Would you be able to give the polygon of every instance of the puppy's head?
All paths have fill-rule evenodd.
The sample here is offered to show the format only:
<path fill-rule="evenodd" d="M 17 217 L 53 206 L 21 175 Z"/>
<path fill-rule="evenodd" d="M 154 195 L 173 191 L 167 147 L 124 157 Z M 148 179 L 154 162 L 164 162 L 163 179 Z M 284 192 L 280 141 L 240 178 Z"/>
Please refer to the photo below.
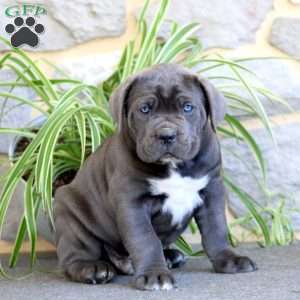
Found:
<path fill-rule="evenodd" d="M 201 130 L 208 124 L 215 132 L 217 124 L 224 118 L 225 110 L 225 104 L 224 97 L 207 81 L 199 77 L 178 65 L 172 64 L 161 64 L 132 76 L 115 90 L 110 100 L 110 107 L 114 119 L 118 124 L 119 131 L 127 130 L 135 142 L 137 155 L 142 161 L 150 163 L 163 163 L 172 160 L 182 161 L 191 159 L 199 152 L 201 143 Z"/>

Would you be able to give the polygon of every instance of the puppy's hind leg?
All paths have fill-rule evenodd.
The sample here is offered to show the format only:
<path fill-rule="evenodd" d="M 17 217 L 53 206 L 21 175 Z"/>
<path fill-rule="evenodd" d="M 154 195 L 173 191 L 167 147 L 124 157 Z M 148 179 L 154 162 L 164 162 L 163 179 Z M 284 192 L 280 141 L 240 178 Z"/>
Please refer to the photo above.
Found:
<path fill-rule="evenodd" d="M 79 206 L 76 206 L 77 200 L 79 201 L 78 196 L 73 194 L 67 186 L 58 190 L 55 197 L 55 203 L 54 207 L 55 211 L 56 243 L 59 262 L 67 276 L 73 281 L 91 284 L 99 284 L 108 282 L 115 276 L 116 272 L 114 268 L 104 254 L 103 242 L 93 234 L 92 229 L 87 227 L 90 222 L 87 222 L 85 217 L 88 210 L 88 205 L 85 205 L 84 216 Z"/>

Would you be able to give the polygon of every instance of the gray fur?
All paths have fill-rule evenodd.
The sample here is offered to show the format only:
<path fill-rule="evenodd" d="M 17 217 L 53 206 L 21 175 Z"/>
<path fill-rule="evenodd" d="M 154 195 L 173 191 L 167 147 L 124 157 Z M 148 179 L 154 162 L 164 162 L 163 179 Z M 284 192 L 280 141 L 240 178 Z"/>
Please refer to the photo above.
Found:
<path fill-rule="evenodd" d="M 76 281 L 90 283 L 103 283 L 111 280 L 116 273 L 134 273 L 133 285 L 138 289 L 168 289 L 174 286 L 174 280 L 168 267 L 180 266 L 183 261 L 183 255 L 169 247 L 185 229 L 192 218 L 194 218 L 202 235 L 203 246 L 216 271 L 226 273 L 246 272 L 255 270 L 256 266 L 250 259 L 235 255 L 229 247 L 227 239 L 227 228 L 225 216 L 225 191 L 221 175 L 221 157 L 219 143 L 215 133 L 216 127 L 225 114 L 225 105 L 223 96 L 207 81 L 198 77 L 178 65 L 167 64 L 155 66 L 131 77 L 118 88 L 111 97 L 110 102 L 113 117 L 119 125 L 119 130 L 102 144 L 87 160 L 76 176 L 72 183 L 57 190 L 55 197 L 55 217 L 57 254 L 67 276 Z M 172 193 L 172 176 L 184 187 L 189 198 L 188 206 L 182 198 L 183 214 L 175 213 L 181 204 L 178 193 Z M 152 105 L 150 113 L 141 112 L 141 103 Z M 183 108 L 187 102 L 192 104 L 193 108 L 192 112 L 184 112 Z M 199 181 L 199 191 L 195 190 Z M 175 223 L 172 214 L 176 214 Z M 153 182 L 157 188 L 153 190 Z"/>

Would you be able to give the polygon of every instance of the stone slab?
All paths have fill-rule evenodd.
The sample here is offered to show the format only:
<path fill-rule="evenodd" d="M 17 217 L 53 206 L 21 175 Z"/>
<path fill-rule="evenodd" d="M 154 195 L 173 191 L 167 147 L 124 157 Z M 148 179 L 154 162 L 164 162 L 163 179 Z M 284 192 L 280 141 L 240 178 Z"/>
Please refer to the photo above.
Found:
<path fill-rule="evenodd" d="M 91 0 L 87 1 L 81 0 L 66 1 L 52 0 L 33 0 L 29 3 L 34 5 L 39 4 L 43 6 L 47 11 L 46 15 L 35 16 L 36 22 L 43 25 L 45 29 L 43 33 L 39 35 L 39 44 L 33 48 L 29 46 L 20 46 L 24 49 L 31 51 L 49 51 L 60 50 L 68 48 L 96 38 L 112 37 L 119 36 L 124 33 L 126 26 L 126 2 L 123 0 L 101 0 L 103 1 Z M 9 23 L 13 23 L 14 18 L 5 16 L 0 18 L 0 35 L 9 39 L 10 35 L 5 32 L 4 28 Z M 0 4 L 0 11 L 4 13 L 5 9 L 14 3 L 8 0 L 3 0 Z M 0 51 L 7 48 L 0 42 Z"/>
<path fill-rule="evenodd" d="M 300 58 L 300 18 L 296 17 L 279 17 L 274 20 L 271 28 L 271 32 L 269 38 L 270 43 L 277 48 L 287 54 L 298 59 Z"/>
<path fill-rule="evenodd" d="M 300 159 L 299 155 L 300 151 L 300 119 L 299 122 L 274 126 L 273 128 L 278 147 L 276 147 L 264 129 L 251 130 L 251 133 L 260 147 L 267 164 L 267 186 L 269 191 L 273 193 L 273 197 L 267 197 L 256 181 L 251 172 L 255 175 L 260 182 L 262 182 L 261 174 L 254 158 L 247 145 L 237 142 L 231 139 L 226 139 L 222 140 L 222 147 L 224 168 L 226 173 L 231 176 L 232 180 L 247 192 L 260 204 L 264 207 L 268 205 L 274 208 L 278 206 L 283 194 L 286 200 L 286 208 L 300 209 Z M 232 212 L 237 216 L 241 216 L 245 215 L 247 211 L 241 200 L 234 195 L 229 194 L 229 206 Z M 287 215 L 290 216 L 295 229 L 300 231 L 300 213 L 290 211 L 286 210 Z M 237 154 L 238 156 L 233 155 L 231 151 Z"/>
<path fill-rule="evenodd" d="M 229 48 L 235 48 L 246 43 L 254 42 L 256 32 L 264 20 L 268 12 L 270 12 L 273 6 L 273 0 L 263 0 L 265 1 L 255 0 L 241 1 L 229 0 L 225 1 L 221 0 L 187 0 L 183 1 L 179 0 L 171 0 L 167 15 L 167 19 L 176 21 L 182 25 L 192 22 L 199 22 L 201 27 L 197 35 L 201 40 L 205 48 L 212 48 L 216 47 Z M 168 34 L 170 29 L 170 22 L 165 22 L 160 31 L 160 35 L 165 38 Z M 155 3 L 150 8 L 148 14 L 148 20 L 152 19 L 159 4 Z"/>

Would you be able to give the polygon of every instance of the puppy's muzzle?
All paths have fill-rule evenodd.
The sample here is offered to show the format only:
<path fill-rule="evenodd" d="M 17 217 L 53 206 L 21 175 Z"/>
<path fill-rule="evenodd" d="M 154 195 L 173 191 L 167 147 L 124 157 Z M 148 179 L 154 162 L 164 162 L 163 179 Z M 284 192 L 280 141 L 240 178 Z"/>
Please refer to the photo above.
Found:
<path fill-rule="evenodd" d="M 156 135 L 155 135 L 158 140 L 164 145 L 169 146 L 175 143 L 177 138 L 177 131 L 175 128 L 165 127 L 163 128 L 159 128 L 161 129 L 157 130 Z"/>

